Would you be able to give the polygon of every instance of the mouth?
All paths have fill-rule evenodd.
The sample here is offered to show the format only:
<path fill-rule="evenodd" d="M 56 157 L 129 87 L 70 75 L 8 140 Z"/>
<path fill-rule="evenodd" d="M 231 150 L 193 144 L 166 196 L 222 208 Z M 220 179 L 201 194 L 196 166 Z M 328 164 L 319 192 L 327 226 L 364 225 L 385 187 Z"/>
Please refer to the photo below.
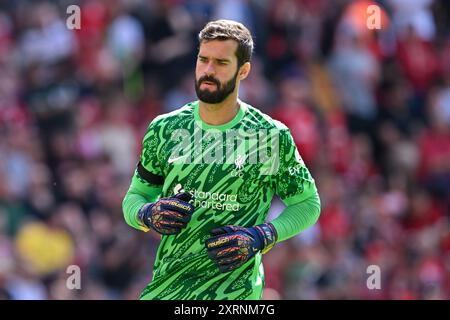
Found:
<path fill-rule="evenodd" d="M 216 83 L 209 81 L 203 81 L 201 84 L 201 86 L 207 87 L 208 88 L 217 87 Z"/>

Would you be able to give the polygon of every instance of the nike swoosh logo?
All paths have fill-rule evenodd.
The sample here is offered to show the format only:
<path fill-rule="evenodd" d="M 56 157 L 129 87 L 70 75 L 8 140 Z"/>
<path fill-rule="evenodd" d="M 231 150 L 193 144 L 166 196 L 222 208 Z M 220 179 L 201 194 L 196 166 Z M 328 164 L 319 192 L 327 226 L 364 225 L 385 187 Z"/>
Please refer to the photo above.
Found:
<path fill-rule="evenodd" d="M 186 155 L 182 156 L 181 156 L 174 158 L 170 158 L 168 159 L 168 163 L 171 163 L 181 159 L 186 158 Z"/>

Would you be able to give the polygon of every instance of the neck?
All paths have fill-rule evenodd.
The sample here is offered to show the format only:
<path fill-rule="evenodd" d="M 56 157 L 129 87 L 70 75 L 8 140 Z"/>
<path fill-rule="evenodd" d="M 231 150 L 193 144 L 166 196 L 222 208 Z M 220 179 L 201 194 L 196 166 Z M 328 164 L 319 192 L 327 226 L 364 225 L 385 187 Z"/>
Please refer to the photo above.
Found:
<path fill-rule="evenodd" d="M 237 93 L 233 92 L 223 102 L 215 104 L 210 104 L 200 101 L 199 104 L 199 114 L 202 121 L 210 125 L 221 125 L 229 122 L 235 117 L 239 110 L 239 105 L 237 99 Z"/>

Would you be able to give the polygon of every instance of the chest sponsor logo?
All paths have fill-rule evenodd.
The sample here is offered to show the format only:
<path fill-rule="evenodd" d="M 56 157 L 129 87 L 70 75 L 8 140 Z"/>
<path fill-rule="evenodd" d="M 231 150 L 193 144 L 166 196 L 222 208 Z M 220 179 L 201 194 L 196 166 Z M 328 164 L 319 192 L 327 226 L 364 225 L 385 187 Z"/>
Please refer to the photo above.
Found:
<path fill-rule="evenodd" d="M 231 194 L 215 192 L 207 192 L 194 189 L 190 190 L 185 190 L 181 184 L 177 184 L 173 190 L 174 194 L 184 191 L 189 192 L 193 198 L 190 202 L 194 207 L 198 208 L 198 207 L 223 211 L 240 211 L 240 204 L 237 200 L 237 194 Z"/>

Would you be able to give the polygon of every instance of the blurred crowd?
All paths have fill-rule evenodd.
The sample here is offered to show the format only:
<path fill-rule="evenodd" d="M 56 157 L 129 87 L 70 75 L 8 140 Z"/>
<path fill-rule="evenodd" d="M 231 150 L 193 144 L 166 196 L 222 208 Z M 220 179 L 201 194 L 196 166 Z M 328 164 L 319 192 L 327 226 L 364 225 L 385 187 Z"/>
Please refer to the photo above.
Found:
<path fill-rule="evenodd" d="M 244 23 L 254 34 L 255 50 L 251 75 L 241 85 L 240 98 L 286 124 L 290 128 L 301 154 L 316 180 L 322 203 L 322 214 L 317 224 L 295 237 L 278 245 L 264 257 L 266 280 L 265 299 L 450 299 L 450 2 L 445 0 L 333 0 L 127 0 L 42 1 L 10 0 L 0 4 L 0 299 L 135 299 L 151 278 L 152 266 L 159 240 L 156 234 L 139 232 L 125 224 L 121 204 L 139 155 L 141 140 L 148 124 L 155 116 L 175 109 L 196 98 L 194 88 L 194 68 L 198 45 L 197 34 L 207 21 L 218 18 L 234 19 Z M 66 26 L 67 7 L 73 3 L 81 7 L 81 30 L 71 30 Z M 381 7 L 381 30 L 370 30 L 367 25 L 367 7 L 374 4 Z M 81 271 L 81 290 L 68 290 L 68 265 L 78 265 Z M 381 274 L 380 290 L 367 287 L 370 265 L 378 266 Z M 273 218 L 283 210 L 283 204 L 275 198 L 268 217 Z"/>

